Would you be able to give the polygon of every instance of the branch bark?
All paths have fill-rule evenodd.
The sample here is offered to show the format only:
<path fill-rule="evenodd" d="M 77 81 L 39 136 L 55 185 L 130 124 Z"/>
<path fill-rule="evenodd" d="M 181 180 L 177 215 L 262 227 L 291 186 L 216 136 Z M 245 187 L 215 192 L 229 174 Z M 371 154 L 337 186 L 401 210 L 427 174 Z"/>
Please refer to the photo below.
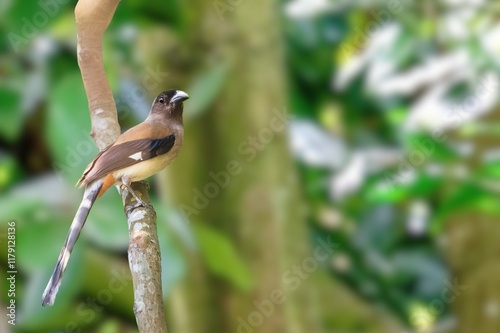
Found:
<path fill-rule="evenodd" d="M 78 39 L 77 56 L 88 101 L 92 127 L 91 134 L 98 148 L 102 150 L 114 142 L 120 133 L 116 107 L 110 87 L 105 74 L 102 53 L 102 37 L 112 19 L 120 0 L 80 0 L 75 9 L 75 16 L 77 27 Z M 128 221 L 130 240 L 128 254 L 133 281 L 134 291 L 134 311 L 140 333 L 162 333 L 167 332 L 164 311 L 161 282 L 161 264 L 159 246 L 156 225 L 156 215 L 153 209 L 141 207 L 133 209 L 133 197 L 125 190 L 118 188 L 123 202 Z M 146 202 L 150 202 L 147 190 L 147 184 L 142 182 L 132 184 L 133 190 Z"/>

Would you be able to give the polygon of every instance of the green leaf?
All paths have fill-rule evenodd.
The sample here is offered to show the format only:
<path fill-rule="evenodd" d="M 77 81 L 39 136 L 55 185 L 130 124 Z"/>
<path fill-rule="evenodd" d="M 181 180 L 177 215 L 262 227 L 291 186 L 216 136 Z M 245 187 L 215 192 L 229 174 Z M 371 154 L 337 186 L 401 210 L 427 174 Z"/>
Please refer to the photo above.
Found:
<path fill-rule="evenodd" d="M 224 63 L 209 69 L 207 72 L 201 74 L 190 86 L 187 93 L 190 95 L 190 99 L 188 103 L 186 103 L 186 112 L 185 117 L 188 119 L 197 117 L 211 106 L 222 89 L 224 83 L 228 72 L 228 66 Z"/>
<path fill-rule="evenodd" d="M 437 211 L 432 223 L 432 231 L 436 234 L 441 231 L 442 228 L 450 216 L 466 210 L 470 210 L 491 213 L 498 215 L 499 211 L 497 198 L 487 191 L 476 184 L 471 182 L 460 185 L 460 186 L 455 192 L 448 196 L 444 202 L 439 207 L 438 211 Z"/>
<path fill-rule="evenodd" d="M 98 329 L 97 333 L 118 333 L 122 331 L 122 324 L 118 319 L 112 318 L 113 319 L 108 319 L 102 323 Z"/>
<path fill-rule="evenodd" d="M 500 161 L 498 160 L 494 160 L 480 167 L 480 169 L 477 174 L 478 177 L 483 178 L 487 178 L 496 179 L 500 178 Z"/>
<path fill-rule="evenodd" d="M 164 297 L 168 297 L 174 288 L 177 282 L 185 276 L 186 272 L 186 268 L 185 259 L 181 253 L 175 241 L 178 237 L 172 227 L 172 221 L 180 218 L 172 208 L 167 208 L 158 201 L 154 200 L 151 202 L 153 202 L 157 212 L 157 222 L 158 236 L 160 244 L 162 275 L 162 289 Z"/>
<path fill-rule="evenodd" d="M 456 192 L 450 195 L 445 202 L 443 202 L 438 213 L 442 213 L 456 211 L 461 208 L 470 207 L 470 204 L 475 201 L 479 198 L 485 196 L 485 191 L 476 185 L 471 183 L 466 183 L 459 187 Z"/>
<path fill-rule="evenodd" d="M 403 200 L 409 196 L 410 184 L 390 183 L 386 181 L 381 181 L 373 184 L 366 189 L 366 197 L 369 202 L 378 204 L 385 203 L 392 203 L 399 202 Z"/>
<path fill-rule="evenodd" d="M 5 15 L 5 24 L 7 28 L 6 30 L 14 32 L 24 38 L 31 39 L 35 37 L 40 31 L 43 28 L 49 23 L 49 18 L 41 9 L 40 4 L 36 1 L 31 1 L 24 3 L 17 1 L 12 1 L 10 6 Z M 41 20 L 35 25 L 33 18 L 35 15 Z"/>
<path fill-rule="evenodd" d="M 445 142 L 440 142 L 444 139 L 437 137 L 420 133 L 413 134 L 407 134 L 405 137 L 405 149 L 407 153 L 404 158 L 411 164 L 417 166 L 421 165 L 420 159 L 424 159 L 424 163 L 428 163 L 431 161 L 449 161 L 453 162 L 460 158 L 460 155 L 455 151 Z M 414 158 L 419 162 L 411 162 Z"/>
<path fill-rule="evenodd" d="M 16 159 L 12 156 L 6 154 L 4 155 L 0 153 L 0 192 L 5 190 L 12 186 L 19 181 L 22 177 L 23 173 L 22 169 Z"/>
<path fill-rule="evenodd" d="M 408 109 L 405 107 L 399 106 L 389 110 L 385 114 L 385 116 L 390 124 L 394 126 L 399 126 L 405 121 L 408 114 Z"/>
<path fill-rule="evenodd" d="M 89 134 L 90 128 L 90 119 L 87 105 L 87 101 L 81 77 L 79 73 L 76 71 L 69 74 L 55 86 L 49 98 L 49 103 L 47 119 L 45 123 L 45 132 L 49 147 L 54 157 L 53 167 L 60 176 L 65 178 L 71 182 L 76 182 L 87 164 L 98 151 L 93 142 Z"/>
<path fill-rule="evenodd" d="M 121 198 L 115 189 L 111 189 L 95 203 L 91 211 L 86 225 L 84 231 L 85 236 L 100 247 L 115 251 L 126 251 L 129 244 L 129 237 L 126 217 L 124 213 Z"/>
<path fill-rule="evenodd" d="M 54 214 L 53 215 L 48 211 L 38 213 L 47 215 L 43 222 L 35 222 L 19 223 L 16 232 L 16 251 L 18 255 L 17 264 L 25 271 L 32 272 L 32 271 L 46 268 L 55 264 L 61 248 L 68 231 L 70 223 L 67 221 L 63 221 Z M 43 247 L 43 251 L 39 250 Z"/>
<path fill-rule="evenodd" d="M 10 45 L 15 52 L 22 50 L 34 40 L 38 36 L 44 32 L 56 19 L 60 14 L 66 12 L 67 7 L 74 6 L 68 1 L 27 1 L 23 2 L 17 1 L 10 1 L 11 5 L 5 13 L 5 17 L 2 21 L 8 32 L 7 36 Z"/>
<path fill-rule="evenodd" d="M 215 274 L 228 280 L 235 286 L 243 290 L 249 290 L 252 285 L 252 280 L 249 273 L 248 268 L 244 265 L 244 261 L 238 255 L 234 246 L 226 237 L 210 228 L 198 224 L 195 229 L 195 233 L 199 243 L 202 257 L 210 270 Z"/>
<path fill-rule="evenodd" d="M 16 325 L 20 327 L 23 331 L 38 332 L 51 332 L 61 328 L 73 327 L 69 325 L 80 328 L 99 320 L 104 314 L 100 311 L 95 311 L 95 317 L 89 322 L 88 316 L 82 316 L 81 308 L 74 304 L 73 301 L 83 285 L 82 280 L 83 275 L 81 269 L 74 269 L 71 267 L 75 261 L 72 255 L 68 268 L 64 276 L 63 281 L 54 306 L 50 307 L 41 307 L 41 297 L 52 271 L 38 272 L 31 274 L 27 280 L 26 286 L 26 290 L 18 301 L 19 311 L 18 315 L 19 319 Z M 76 256 L 80 256 L 81 251 L 77 251 Z"/>

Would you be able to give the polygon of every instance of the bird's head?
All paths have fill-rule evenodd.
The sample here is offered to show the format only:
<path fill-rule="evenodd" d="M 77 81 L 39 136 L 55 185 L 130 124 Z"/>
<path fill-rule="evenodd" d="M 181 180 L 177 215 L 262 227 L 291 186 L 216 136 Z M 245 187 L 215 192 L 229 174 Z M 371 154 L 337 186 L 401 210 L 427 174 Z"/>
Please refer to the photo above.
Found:
<path fill-rule="evenodd" d="M 152 106 L 151 113 L 152 115 L 159 116 L 169 119 L 182 119 L 183 106 L 183 102 L 189 98 L 188 94 L 180 90 L 166 90 L 158 95 L 154 101 Z"/>

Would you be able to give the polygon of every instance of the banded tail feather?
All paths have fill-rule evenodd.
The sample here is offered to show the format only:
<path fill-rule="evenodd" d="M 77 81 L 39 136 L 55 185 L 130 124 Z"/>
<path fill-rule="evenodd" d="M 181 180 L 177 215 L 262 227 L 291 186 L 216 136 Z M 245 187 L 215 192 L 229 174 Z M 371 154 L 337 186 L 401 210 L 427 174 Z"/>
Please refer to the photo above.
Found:
<path fill-rule="evenodd" d="M 58 291 L 61 284 L 62 278 L 74 246 L 85 223 L 91 208 L 93 204 L 98 197 L 103 186 L 103 180 L 98 180 L 90 184 L 89 184 L 84 193 L 82 201 L 71 224 L 67 237 L 61 251 L 53 273 L 43 294 L 42 301 L 42 306 L 53 306 Z"/>

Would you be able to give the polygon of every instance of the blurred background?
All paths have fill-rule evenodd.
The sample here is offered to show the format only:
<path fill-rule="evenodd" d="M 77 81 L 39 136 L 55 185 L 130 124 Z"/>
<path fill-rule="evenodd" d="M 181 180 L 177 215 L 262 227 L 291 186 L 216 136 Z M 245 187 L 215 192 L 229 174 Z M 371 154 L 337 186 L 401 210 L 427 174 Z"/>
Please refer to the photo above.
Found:
<path fill-rule="evenodd" d="M 181 333 L 251 333 L 304 332 L 358 333 L 463 332 L 496 333 L 500 331 L 500 235 L 498 195 L 500 191 L 499 108 L 500 2 L 480 0 L 366 1 L 289 0 L 191 0 L 145 1 L 121 1 L 103 41 L 106 72 L 113 91 L 123 131 L 145 119 L 154 96 L 169 88 L 183 89 L 192 97 L 185 104 L 185 145 L 176 161 L 151 181 L 162 254 L 164 299 L 169 331 Z M 83 192 L 72 187 L 97 151 L 91 138 L 87 101 L 76 58 L 75 0 L 5 1 L 0 3 L 0 200 L 1 332 L 137 332 L 133 310 L 133 289 L 127 261 L 128 230 L 119 195 L 112 189 L 95 204 L 73 254 L 54 308 L 41 308 L 41 297 Z M 15 221 L 16 253 L 16 326 L 10 325 L 7 241 L 9 221 Z"/>

